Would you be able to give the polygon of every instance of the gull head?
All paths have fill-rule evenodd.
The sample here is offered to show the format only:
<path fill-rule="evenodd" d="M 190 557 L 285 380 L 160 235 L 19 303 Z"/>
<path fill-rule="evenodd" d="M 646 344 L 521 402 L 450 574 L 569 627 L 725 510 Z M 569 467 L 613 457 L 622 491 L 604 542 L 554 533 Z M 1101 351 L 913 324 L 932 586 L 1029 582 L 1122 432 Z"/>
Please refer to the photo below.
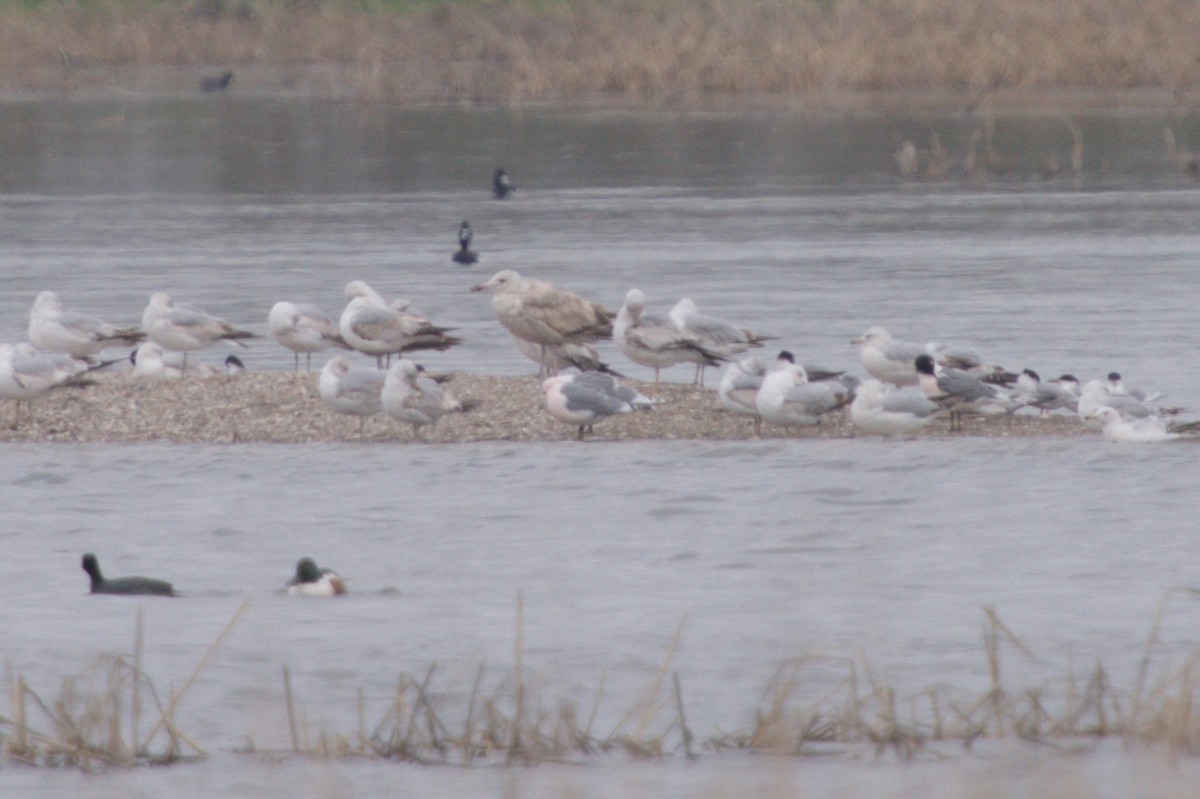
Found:
<path fill-rule="evenodd" d="M 881 346 L 886 344 L 891 341 L 892 337 L 882 326 L 872 326 L 865 331 L 862 335 L 851 340 L 852 344 L 871 346 Z"/>
<path fill-rule="evenodd" d="M 489 291 L 495 293 L 502 293 L 516 290 L 520 287 L 521 276 L 515 270 L 507 269 L 498 272 L 485 282 L 472 287 L 471 292 Z"/>

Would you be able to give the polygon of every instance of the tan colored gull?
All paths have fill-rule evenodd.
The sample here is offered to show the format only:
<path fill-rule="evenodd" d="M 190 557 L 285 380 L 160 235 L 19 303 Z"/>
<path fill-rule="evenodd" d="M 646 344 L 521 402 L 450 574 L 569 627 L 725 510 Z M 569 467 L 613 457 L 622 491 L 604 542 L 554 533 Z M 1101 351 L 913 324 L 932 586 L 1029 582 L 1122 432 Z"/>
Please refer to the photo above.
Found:
<path fill-rule="evenodd" d="M 686 362 L 701 365 L 716 366 L 728 358 L 703 346 L 692 334 L 678 329 L 666 319 L 645 312 L 645 295 L 641 290 L 634 288 L 628 291 L 623 305 L 614 324 L 613 336 L 619 350 L 634 363 L 653 368 L 655 372 L 655 383 L 659 381 L 660 369 Z"/>

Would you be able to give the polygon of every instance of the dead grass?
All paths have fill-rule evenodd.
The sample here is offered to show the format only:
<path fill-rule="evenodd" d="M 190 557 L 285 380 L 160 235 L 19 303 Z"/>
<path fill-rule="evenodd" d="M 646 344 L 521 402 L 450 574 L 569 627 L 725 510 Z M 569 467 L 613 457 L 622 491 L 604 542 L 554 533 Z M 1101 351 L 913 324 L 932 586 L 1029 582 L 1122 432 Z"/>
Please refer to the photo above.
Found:
<path fill-rule="evenodd" d="M 1162 88 L 1180 92 L 1194 88 L 1200 73 L 1200 7 L 1188 0 L 1003 0 L 999 3 L 964 3 L 957 0 L 732 0 L 517 2 L 352 3 L 347 0 L 212 0 L 151 4 L 131 0 L 45 1 L 31 9 L 12 5 L 0 10 L 0 69 L 12 80 L 38 80 L 59 85 L 34 88 L 77 88 L 93 68 L 125 66 L 333 65 L 336 70 L 325 91 L 362 99 L 406 102 L 559 100 L 590 96 L 699 98 L 734 93 L 794 94 L 934 89 L 974 92 L 984 88 Z"/>

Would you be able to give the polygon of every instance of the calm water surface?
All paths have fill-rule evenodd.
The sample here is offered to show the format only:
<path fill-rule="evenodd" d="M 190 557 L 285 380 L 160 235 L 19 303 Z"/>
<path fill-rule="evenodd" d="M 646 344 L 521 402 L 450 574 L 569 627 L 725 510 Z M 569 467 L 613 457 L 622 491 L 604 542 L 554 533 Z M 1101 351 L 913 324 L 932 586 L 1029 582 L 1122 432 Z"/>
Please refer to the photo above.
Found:
<path fill-rule="evenodd" d="M 280 669 L 287 665 L 310 729 L 352 732 L 359 688 L 378 718 L 398 677 L 439 664 L 437 686 L 448 705 L 462 707 L 480 662 L 500 681 L 512 668 L 518 591 L 524 602 L 525 669 L 550 707 L 565 699 L 585 708 L 605 679 L 598 727 L 611 728 L 646 693 L 682 624 L 672 664 L 683 682 L 691 726 L 700 737 L 750 726 L 767 682 L 786 659 L 815 654 L 862 659 L 904 697 L 934 686 L 977 698 L 989 685 L 980 629 L 989 605 L 1038 657 L 1006 656 L 1009 687 L 1036 686 L 1100 659 L 1118 688 L 1131 691 L 1155 614 L 1168 591 L 1200 584 L 1192 511 L 1198 452 L 1193 446 L 1115 447 L 1095 438 L 1073 440 L 809 441 L 411 446 L 10 446 L 0 464 L 0 536 L 5 543 L 4 659 L 46 697 L 101 654 L 131 648 L 136 607 L 145 609 L 147 671 L 162 683 L 180 685 L 246 598 L 253 603 L 181 708 L 181 727 L 217 755 L 201 765 L 95 776 L 2 769 L 4 794 L 240 796 L 296 795 L 714 796 L 783 793 L 959 796 L 986 785 L 1007 796 L 1082 784 L 1087 795 L 1185 795 L 1197 768 L 1110 748 L 1074 762 L 999 746 L 919 765 L 846 757 L 818 762 L 707 755 L 697 764 L 600 760 L 580 768 L 433 770 L 387 764 L 264 763 L 231 750 L 288 746 Z M 890 174 L 897 131 L 925 142 L 931 129 L 960 152 L 975 123 L 963 120 L 402 111 L 233 99 L 112 104 L 8 103 L 0 129 L 0 339 L 22 339 L 34 294 L 52 288 L 73 308 L 136 324 L 150 292 L 162 290 L 264 333 L 267 309 L 278 299 L 315 302 L 336 315 L 351 278 L 411 299 L 437 321 L 459 327 L 467 345 L 423 359 L 430 367 L 511 374 L 531 371 L 472 286 L 503 267 L 554 280 L 615 307 L 635 284 L 664 310 L 682 295 L 719 315 L 746 321 L 812 361 L 855 368 L 850 338 L 876 323 L 915 340 L 967 340 L 1007 366 L 1091 377 L 1113 370 L 1197 408 L 1196 362 L 1200 194 L 1166 162 L 1160 118 L 1084 118 L 1085 174 L 1081 182 L 1033 178 L 1039 158 L 1071 146 L 1060 120 L 1009 120 L 996 126 L 1007 174 L 973 184 L 904 182 Z M 108 572 L 161 575 L 187 592 L 181 601 L 145 601 L 87 597 L 78 556 L 95 550 Z M 299 602 L 273 593 L 305 553 L 349 577 L 352 594 L 339 602 Z M 1182 593 L 1169 600 L 1154 663 L 1180 662 L 1198 647 L 1200 604 Z M 483 263 L 466 270 L 448 261 L 460 220 L 471 219 Z M 251 369 L 289 369 L 292 355 L 266 340 L 244 355 Z M 490 171 L 503 163 L 522 190 L 512 202 L 489 199 Z M 814 697 L 835 686 L 846 671 L 828 663 L 808 672 Z M 1196 121 L 1174 120 L 1176 137 L 1187 142 Z M 609 349 L 618 368 L 648 377 Z"/>

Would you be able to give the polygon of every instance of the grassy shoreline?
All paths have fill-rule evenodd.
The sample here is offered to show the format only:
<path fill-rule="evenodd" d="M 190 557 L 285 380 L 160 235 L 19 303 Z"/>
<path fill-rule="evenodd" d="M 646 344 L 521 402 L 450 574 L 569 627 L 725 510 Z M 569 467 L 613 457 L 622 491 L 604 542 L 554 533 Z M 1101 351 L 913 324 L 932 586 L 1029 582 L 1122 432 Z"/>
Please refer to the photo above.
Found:
<path fill-rule="evenodd" d="M 335 0 L 83 0 L 35 0 L 29 5 L 0 5 L 0 90 L 69 92 L 197 90 L 200 72 L 232 68 L 236 90 L 295 91 L 332 99 L 408 103 L 466 103 L 609 102 L 693 107 L 747 97 L 764 104 L 864 104 L 863 97 L 900 94 L 949 96 L 963 105 L 1004 97 L 1070 92 L 1100 93 L 1101 97 L 1149 92 L 1178 105 L 1200 84 L 1200 6 L 1183 0 L 1115 0 L 1101 4 L 1069 0 L 1007 0 L 1002 5 L 936 0 L 915 3 L 898 0 L 683 0 L 650 2 L 585 0 L 567 2 L 443 0 L 389 4 Z"/>

